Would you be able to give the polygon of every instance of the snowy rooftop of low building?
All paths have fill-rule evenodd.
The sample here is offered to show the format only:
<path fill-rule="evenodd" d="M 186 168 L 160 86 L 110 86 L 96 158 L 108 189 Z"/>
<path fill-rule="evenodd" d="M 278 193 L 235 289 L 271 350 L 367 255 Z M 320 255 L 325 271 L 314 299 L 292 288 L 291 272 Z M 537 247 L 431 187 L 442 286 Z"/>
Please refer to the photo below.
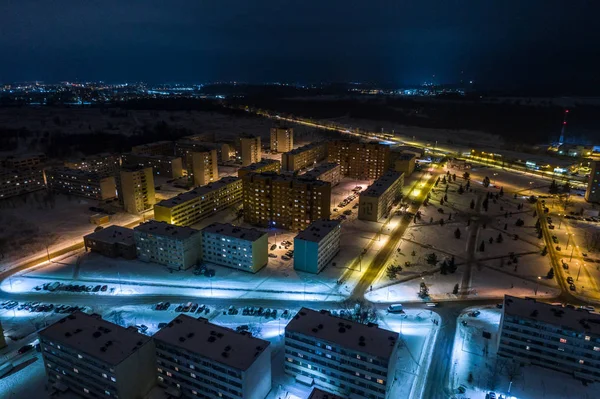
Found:
<path fill-rule="evenodd" d="M 534 320 L 545 323 L 560 326 L 575 331 L 600 335 L 600 314 L 578 308 L 574 309 L 537 301 L 532 298 L 520 298 L 506 295 L 504 301 L 504 313 L 511 316 L 525 319 Z"/>
<path fill-rule="evenodd" d="M 40 336 L 56 343 L 70 347 L 84 356 L 86 355 L 111 365 L 116 365 L 120 363 L 148 342 L 152 338 L 139 333 L 135 328 L 125 328 L 102 319 L 100 316 L 86 314 L 78 311 L 62 319 L 39 332 Z"/>
<path fill-rule="evenodd" d="M 261 159 L 261 161 L 259 162 L 253 163 L 239 169 L 238 172 L 241 170 L 250 172 L 261 168 L 266 166 L 267 165 L 276 164 L 280 164 L 281 163 L 277 160 L 273 159 Z"/>
<path fill-rule="evenodd" d="M 234 238 L 241 239 L 249 241 L 255 241 L 268 233 L 266 233 L 253 228 L 247 228 L 231 225 L 233 224 L 227 224 L 215 222 L 209 225 L 202 229 L 202 231 L 210 233 L 219 234 Z"/>
<path fill-rule="evenodd" d="M 336 163 L 324 163 L 317 166 L 311 170 L 302 175 L 299 177 L 311 179 L 316 179 L 322 175 L 323 174 L 337 167 L 340 167 L 340 165 Z"/>
<path fill-rule="evenodd" d="M 114 225 L 112 225 L 107 227 L 89 234 L 84 237 L 98 241 L 104 242 L 108 244 L 113 244 L 117 243 L 125 245 L 135 245 L 133 230 L 125 227 Z"/>
<path fill-rule="evenodd" d="M 212 324 L 205 318 L 195 318 L 183 314 L 176 317 L 166 326 L 154 334 L 153 338 L 166 344 L 175 346 L 238 370 L 247 370 L 264 350 L 271 344 L 267 341 L 253 337 L 247 333 L 239 333 L 231 329 Z"/>
<path fill-rule="evenodd" d="M 399 334 L 395 332 L 382 329 L 375 324 L 363 324 L 351 321 L 338 317 L 332 316 L 329 311 L 323 310 L 317 311 L 303 307 L 286 326 L 286 332 L 290 331 L 331 343 L 352 350 L 362 353 L 368 354 L 385 359 L 389 359 L 398 341 Z"/>
<path fill-rule="evenodd" d="M 403 173 L 391 170 L 388 171 L 378 179 L 363 192 L 359 196 L 372 197 L 379 197 L 387 190 L 401 177 Z"/>
<path fill-rule="evenodd" d="M 198 187 L 192 190 L 178 195 L 172 198 L 165 200 L 163 200 L 156 204 L 156 206 L 160 206 L 170 208 L 203 196 L 220 189 L 241 179 L 231 176 L 227 176 L 229 177 L 224 177 L 217 181 L 206 185 L 201 187 Z"/>
<path fill-rule="evenodd" d="M 307 228 L 300 232 L 295 238 L 306 241 L 319 242 L 333 230 L 340 227 L 340 221 L 334 220 L 316 220 L 310 224 Z"/>
<path fill-rule="evenodd" d="M 336 395 L 322 390 L 318 388 L 314 388 L 310 395 L 307 399 L 344 399 L 342 396 Z"/>
<path fill-rule="evenodd" d="M 322 146 L 326 144 L 326 142 L 313 142 L 300 147 L 299 147 L 288 152 L 288 154 L 290 154 L 295 155 L 309 150 L 316 147 Z"/>
<path fill-rule="evenodd" d="M 134 228 L 134 230 L 150 234 L 161 236 L 165 236 L 176 239 L 186 239 L 195 234 L 199 233 L 200 231 L 187 226 L 178 226 L 167 223 L 163 221 L 158 221 L 152 220 L 141 224 Z"/>

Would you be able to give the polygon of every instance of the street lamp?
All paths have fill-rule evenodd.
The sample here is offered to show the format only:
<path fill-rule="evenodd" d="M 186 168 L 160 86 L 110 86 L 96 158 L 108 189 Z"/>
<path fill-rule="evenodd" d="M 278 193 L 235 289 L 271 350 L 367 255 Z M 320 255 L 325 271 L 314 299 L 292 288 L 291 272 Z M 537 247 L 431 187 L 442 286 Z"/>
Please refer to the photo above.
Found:
<path fill-rule="evenodd" d="M 571 236 L 574 234 L 572 233 L 567 233 L 568 237 L 567 246 L 566 245 L 567 250 L 570 242 Z"/>
<path fill-rule="evenodd" d="M 572 259 L 574 249 L 576 246 L 574 245 L 573 244 L 572 249 L 570 256 L 570 262 Z M 578 249 L 578 246 L 577 247 Z"/>
<path fill-rule="evenodd" d="M 581 270 L 581 266 L 582 266 L 580 263 L 579 268 L 576 280 L 577 282 L 579 279 L 580 274 Z"/>

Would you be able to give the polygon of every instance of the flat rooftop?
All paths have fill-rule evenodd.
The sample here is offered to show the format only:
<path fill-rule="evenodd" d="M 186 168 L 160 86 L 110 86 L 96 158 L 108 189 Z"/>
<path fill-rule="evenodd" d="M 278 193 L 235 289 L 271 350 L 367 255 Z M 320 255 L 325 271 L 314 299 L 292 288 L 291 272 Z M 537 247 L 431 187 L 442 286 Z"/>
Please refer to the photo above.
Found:
<path fill-rule="evenodd" d="M 261 159 L 261 161 L 259 162 L 253 163 L 244 167 L 242 167 L 237 171 L 242 170 L 250 172 L 259 169 L 268 165 L 276 164 L 280 164 L 280 161 L 279 161 L 275 159 Z"/>
<path fill-rule="evenodd" d="M 379 197 L 393 185 L 403 174 L 402 172 L 398 172 L 390 170 L 388 171 L 378 179 L 363 192 L 359 196 L 372 197 Z"/>
<path fill-rule="evenodd" d="M 261 339 L 253 337 L 249 334 L 238 333 L 234 330 L 213 324 L 204 318 L 196 318 L 183 314 L 173 319 L 168 325 L 154 334 L 153 339 L 185 350 L 238 370 L 247 370 L 261 353 L 266 350 L 270 343 Z"/>
<path fill-rule="evenodd" d="M 332 316 L 329 311 L 323 310 L 317 311 L 303 307 L 286 326 L 285 330 L 299 333 L 303 335 L 313 337 L 319 340 L 325 341 L 362 353 L 369 354 L 385 359 L 389 359 L 398 340 L 399 334 L 395 332 L 382 329 L 374 325 L 367 325 L 351 321 L 338 317 Z"/>
<path fill-rule="evenodd" d="M 156 235 L 161 236 L 165 236 L 176 239 L 186 239 L 190 237 L 195 234 L 199 233 L 200 231 L 187 226 L 178 226 L 174 225 L 161 221 L 152 220 L 141 224 L 134 228 L 134 231 L 138 231 Z"/>
<path fill-rule="evenodd" d="M 210 233 L 219 234 L 234 238 L 247 240 L 248 241 L 255 241 L 268 233 L 266 233 L 253 228 L 247 228 L 236 226 L 230 224 L 218 223 L 216 222 L 209 225 L 202 229 L 202 231 Z"/>
<path fill-rule="evenodd" d="M 65 167 L 53 167 L 45 171 L 51 175 L 62 174 L 67 176 L 71 176 L 75 178 L 82 179 L 95 180 L 99 181 L 107 177 L 105 177 L 95 172 L 88 171 L 81 169 L 73 169 Z"/>
<path fill-rule="evenodd" d="M 340 166 L 339 164 L 335 163 L 325 163 L 318 165 L 309 171 L 304 174 L 299 176 L 300 177 L 310 179 L 316 179 L 325 173 Z"/>
<path fill-rule="evenodd" d="M 84 238 L 92 239 L 110 244 L 135 245 L 133 230 L 125 227 L 114 225 L 112 225 L 84 236 Z"/>
<path fill-rule="evenodd" d="M 40 337 L 49 339 L 54 342 L 63 344 L 81 353 L 111 365 L 117 365 L 134 353 L 145 344 L 151 341 L 151 337 L 140 334 L 137 330 L 122 327 L 92 315 L 77 311 L 42 330 L 38 333 Z"/>
<path fill-rule="evenodd" d="M 240 180 L 238 177 L 229 176 L 221 179 L 215 182 L 206 185 L 201 187 L 198 187 L 192 190 L 178 195 L 172 198 L 158 202 L 155 206 L 159 206 L 169 208 L 171 208 L 184 203 L 206 195 L 221 189 L 226 186 Z"/>
<path fill-rule="evenodd" d="M 295 238 L 301 240 L 315 242 L 319 242 L 333 230 L 340 227 L 340 221 L 332 220 L 316 220 L 310 224 L 307 228 L 301 231 Z"/>
<path fill-rule="evenodd" d="M 318 388 L 314 388 L 310 395 L 307 399 L 344 399 L 343 397 L 338 395 L 327 392 L 322 390 Z"/>
<path fill-rule="evenodd" d="M 600 314 L 582 309 L 573 309 L 537 301 L 532 298 L 521 298 L 505 295 L 503 309 L 505 314 L 516 317 L 545 323 L 560 326 L 567 329 L 584 333 L 600 335 Z"/>
<path fill-rule="evenodd" d="M 286 153 L 287 154 L 295 155 L 309 150 L 314 148 L 317 147 L 326 145 L 327 143 L 323 141 L 319 142 L 316 142 L 310 143 L 292 150 Z"/>

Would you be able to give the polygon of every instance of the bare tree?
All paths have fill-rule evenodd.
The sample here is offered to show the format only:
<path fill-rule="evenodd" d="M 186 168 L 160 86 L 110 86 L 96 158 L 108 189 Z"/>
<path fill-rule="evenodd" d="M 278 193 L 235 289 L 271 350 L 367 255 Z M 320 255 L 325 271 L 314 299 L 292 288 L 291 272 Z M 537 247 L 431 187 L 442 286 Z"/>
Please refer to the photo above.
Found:
<path fill-rule="evenodd" d="M 594 251 L 600 249 L 600 232 L 596 231 L 592 232 L 586 231 L 584 235 L 584 244 L 587 251 Z"/>

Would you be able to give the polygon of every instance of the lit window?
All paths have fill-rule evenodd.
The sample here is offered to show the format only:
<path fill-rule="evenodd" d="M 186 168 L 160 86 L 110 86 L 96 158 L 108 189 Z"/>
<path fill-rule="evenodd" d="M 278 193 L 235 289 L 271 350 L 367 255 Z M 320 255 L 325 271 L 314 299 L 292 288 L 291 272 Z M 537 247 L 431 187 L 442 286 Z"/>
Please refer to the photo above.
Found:
<path fill-rule="evenodd" d="M 73 369 L 75 373 L 79 373 L 78 369 L 76 368 Z"/>
<path fill-rule="evenodd" d="M 591 337 L 589 336 L 585 336 L 585 340 L 588 341 L 590 341 Z"/>
<path fill-rule="evenodd" d="M 332 347 L 330 345 L 326 345 L 326 349 L 331 350 L 332 350 Z"/>
<path fill-rule="evenodd" d="M 103 378 L 108 378 L 107 374 L 106 373 L 102 373 Z"/>
<path fill-rule="evenodd" d="M 593 349 L 595 351 L 600 351 L 600 347 L 598 347 L 594 346 Z"/>
<path fill-rule="evenodd" d="M 530 350 L 530 346 L 526 346 L 526 350 Z"/>
<path fill-rule="evenodd" d="M 196 375 L 194 373 L 190 373 L 190 375 L 192 378 L 196 378 Z"/>
<path fill-rule="evenodd" d="M 377 379 L 377 382 L 380 384 L 384 384 L 384 381 L 381 379 Z"/>
<path fill-rule="evenodd" d="M 114 377 L 110 377 L 110 378 L 112 382 L 116 382 L 116 378 Z"/>
<path fill-rule="evenodd" d="M 109 391 L 105 390 L 105 394 L 108 396 L 110 396 L 111 395 Z"/>
<path fill-rule="evenodd" d="M 89 394 L 89 389 L 85 388 L 83 388 L 83 390 L 84 392 Z"/>
<path fill-rule="evenodd" d="M 78 354 L 78 358 L 81 359 L 83 358 L 82 355 Z"/>
<path fill-rule="evenodd" d="M 560 342 L 562 343 L 566 343 L 568 341 L 564 338 L 560 338 Z"/>
<path fill-rule="evenodd" d="M 584 364 L 584 360 L 580 359 L 579 362 L 579 364 Z"/>

